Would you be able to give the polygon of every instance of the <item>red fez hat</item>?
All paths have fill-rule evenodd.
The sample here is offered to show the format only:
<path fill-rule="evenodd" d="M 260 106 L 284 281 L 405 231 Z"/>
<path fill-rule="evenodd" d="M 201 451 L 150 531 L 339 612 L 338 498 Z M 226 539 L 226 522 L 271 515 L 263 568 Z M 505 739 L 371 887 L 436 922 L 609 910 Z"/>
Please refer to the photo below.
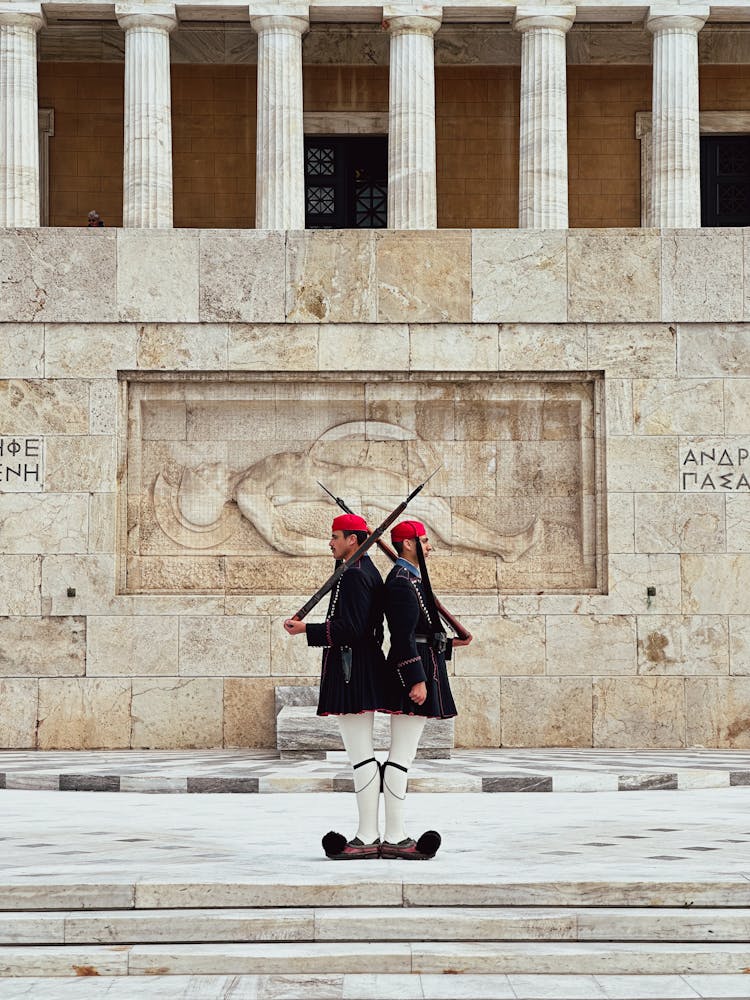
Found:
<path fill-rule="evenodd" d="M 409 538 L 418 538 L 427 534 L 426 528 L 421 522 L 415 521 L 403 521 L 396 525 L 391 532 L 391 538 L 392 542 L 399 542 Z"/>
<path fill-rule="evenodd" d="M 368 531 L 367 523 L 361 516 L 353 514 L 343 514 L 336 517 L 332 523 L 332 531 L 343 531 L 349 533 L 361 531 Z"/>

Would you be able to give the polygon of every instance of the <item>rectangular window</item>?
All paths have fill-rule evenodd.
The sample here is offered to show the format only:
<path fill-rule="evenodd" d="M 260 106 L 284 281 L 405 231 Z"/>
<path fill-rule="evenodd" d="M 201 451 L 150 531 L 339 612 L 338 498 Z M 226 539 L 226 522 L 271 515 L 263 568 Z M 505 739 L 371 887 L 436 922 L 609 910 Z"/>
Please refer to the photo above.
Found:
<path fill-rule="evenodd" d="M 382 136 L 308 136 L 305 140 L 306 229 L 341 228 L 385 228 L 387 224 L 387 136 Z"/>
<path fill-rule="evenodd" d="M 701 224 L 705 227 L 742 227 L 750 225 L 750 136 L 705 135 L 701 137 L 701 164 L 702 212 Z"/>

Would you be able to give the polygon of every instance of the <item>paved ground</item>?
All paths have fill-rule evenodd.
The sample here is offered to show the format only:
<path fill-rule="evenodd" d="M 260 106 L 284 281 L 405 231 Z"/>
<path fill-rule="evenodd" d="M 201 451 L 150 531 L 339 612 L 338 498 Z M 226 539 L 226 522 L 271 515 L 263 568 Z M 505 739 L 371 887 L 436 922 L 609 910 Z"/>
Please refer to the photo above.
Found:
<path fill-rule="evenodd" d="M 66 752 L 0 751 L 0 788 L 55 790 L 169 792 L 318 792 L 351 790 L 351 772 L 343 753 L 330 753 L 327 760 L 279 760 L 272 752 L 245 750 L 211 750 L 203 751 L 136 751 Z M 418 760 L 410 776 L 412 791 L 469 793 L 476 792 L 583 792 L 742 787 L 750 785 L 750 752 L 717 750 L 639 751 L 593 749 L 567 750 L 520 749 L 516 750 L 455 750 L 451 760 Z"/>
<path fill-rule="evenodd" d="M 353 835 L 353 797 L 332 793 L 246 796 L 104 794 L 40 792 L 7 790 L 0 794 L 2 871 L 0 882 L 5 885 L 53 882 L 233 882 L 247 880 L 274 883 L 282 872 L 286 880 L 319 881 L 353 877 L 349 865 L 337 866 L 323 858 L 319 836 L 331 827 Z M 554 798 L 533 792 L 525 795 L 411 794 L 408 803 L 408 826 L 414 834 L 433 827 L 443 833 L 444 847 L 433 861 L 408 872 L 426 885 L 447 880 L 476 883 L 647 880 L 689 882 L 726 879 L 750 881 L 750 788 L 666 792 L 601 793 L 589 795 L 558 793 Z M 405 875 L 403 863 L 378 861 L 358 864 L 357 878 L 400 882 Z"/>
<path fill-rule="evenodd" d="M 419 905 L 521 905 L 562 906 L 577 892 L 588 906 L 648 905 L 681 906 L 694 900 L 696 906 L 750 906 L 750 786 L 718 788 L 620 792 L 537 794 L 410 794 L 408 805 L 409 827 L 414 834 L 432 826 L 443 832 L 444 846 L 434 861 L 416 866 L 380 861 L 338 866 L 320 853 L 319 836 L 331 827 L 353 834 L 353 797 L 333 793 L 270 795 L 182 795 L 5 790 L 0 793 L 0 909 L 78 906 L 70 901 L 91 889 L 89 904 L 101 909 L 129 906 L 140 897 L 144 906 L 246 906 L 263 893 L 276 906 L 299 905 L 300 893 L 328 887 L 333 905 L 385 905 L 397 896 Z M 389 976 L 321 975 L 98 977 L 96 981 L 31 978 L 0 980 L 0 999 L 61 1000 L 68 998 L 235 1000 L 411 1000 L 564 998 L 568 1000 L 693 1000 L 697 997 L 750 999 L 750 975 L 582 975 Z M 583 773 L 583 754 L 591 755 L 589 773 L 624 766 L 623 754 L 515 753 L 519 770 L 547 759 L 552 774 Z M 159 767 L 193 773 L 198 760 L 224 771 L 228 760 L 198 755 L 161 755 Z M 685 771 L 735 769 L 738 757 L 726 753 L 720 766 L 715 754 L 692 756 Z M 627 756 L 633 770 L 655 767 L 655 756 Z M 668 768 L 685 762 L 681 754 L 657 762 Z M 141 773 L 155 758 L 140 754 Z M 61 757 L 51 771 L 62 774 Z"/>

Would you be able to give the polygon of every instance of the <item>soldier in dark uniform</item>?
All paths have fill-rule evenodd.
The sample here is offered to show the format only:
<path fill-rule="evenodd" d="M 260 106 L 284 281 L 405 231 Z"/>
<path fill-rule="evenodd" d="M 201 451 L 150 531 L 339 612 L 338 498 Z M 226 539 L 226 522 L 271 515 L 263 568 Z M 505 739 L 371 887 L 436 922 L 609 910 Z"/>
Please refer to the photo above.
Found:
<path fill-rule="evenodd" d="M 332 591 L 326 621 L 316 624 L 290 619 L 283 623 L 289 635 L 305 634 L 309 646 L 323 647 L 318 715 L 336 715 L 344 744 L 353 768 L 359 818 L 358 834 L 348 842 L 341 834 L 329 833 L 322 840 L 327 857 L 337 860 L 378 858 L 380 848 L 378 817 L 381 772 L 373 751 L 374 711 L 382 707 L 385 664 L 381 647 L 383 639 L 382 577 L 368 556 L 364 556 L 345 571 Z M 333 520 L 330 548 L 337 561 L 348 559 L 369 534 L 365 520 L 357 515 L 343 514 Z"/>
<path fill-rule="evenodd" d="M 434 831 L 428 831 L 416 842 L 405 834 L 403 814 L 408 774 L 427 718 L 450 718 L 457 714 L 448 679 L 446 661 L 451 655 L 453 645 L 464 645 L 468 640 L 448 639 L 443 631 L 427 573 L 425 561 L 431 550 L 425 526 L 419 521 L 403 521 L 391 531 L 391 540 L 399 557 L 386 579 L 384 593 L 384 605 L 391 641 L 386 670 L 384 710 L 391 713 L 391 746 L 383 770 L 386 828 L 380 854 L 384 858 L 426 859 L 434 856 L 440 844 L 440 836 Z"/>

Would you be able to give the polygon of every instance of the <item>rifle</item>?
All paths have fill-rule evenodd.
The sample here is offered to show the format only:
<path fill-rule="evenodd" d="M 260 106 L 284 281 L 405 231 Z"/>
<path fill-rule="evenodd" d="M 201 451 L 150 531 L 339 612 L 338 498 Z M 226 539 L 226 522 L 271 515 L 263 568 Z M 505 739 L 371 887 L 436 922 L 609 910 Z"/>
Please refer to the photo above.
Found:
<path fill-rule="evenodd" d="M 449 612 L 439 600 L 435 597 L 435 604 L 442 620 L 453 629 L 460 641 L 470 640 L 474 637 L 457 618 Z M 336 496 L 318 480 L 318 484 L 324 490 L 345 513 L 355 514 L 342 498 Z M 376 540 L 377 545 L 394 564 L 398 558 L 397 554 L 379 535 Z"/>
<path fill-rule="evenodd" d="M 438 470 L 437 468 L 426 480 L 417 487 L 386 518 L 358 547 L 350 557 L 339 565 L 335 571 L 310 599 L 295 613 L 291 620 L 302 621 L 305 617 L 325 595 L 331 591 L 345 571 L 354 563 L 364 555 L 369 548 L 378 541 L 383 533 L 401 514 L 412 500 L 425 486 Z"/>

